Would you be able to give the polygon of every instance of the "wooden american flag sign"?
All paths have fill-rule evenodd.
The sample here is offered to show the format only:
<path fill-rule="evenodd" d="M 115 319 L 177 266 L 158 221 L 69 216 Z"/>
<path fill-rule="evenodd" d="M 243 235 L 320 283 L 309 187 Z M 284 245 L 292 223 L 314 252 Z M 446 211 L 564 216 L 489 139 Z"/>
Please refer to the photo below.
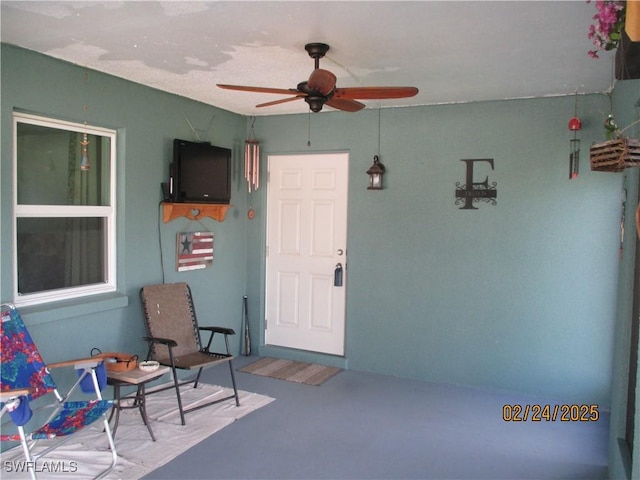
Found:
<path fill-rule="evenodd" d="M 214 234 L 211 232 L 187 232 L 187 233 L 177 233 L 177 271 L 179 272 L 205 268 L 213 263 L 213 248 Z"/>

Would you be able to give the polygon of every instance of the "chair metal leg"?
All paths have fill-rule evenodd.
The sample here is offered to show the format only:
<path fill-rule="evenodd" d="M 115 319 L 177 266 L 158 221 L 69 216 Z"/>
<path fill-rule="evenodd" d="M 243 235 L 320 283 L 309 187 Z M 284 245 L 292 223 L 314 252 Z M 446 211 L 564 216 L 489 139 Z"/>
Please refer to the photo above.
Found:
<path fill-rule="evenodd" d="M 114 425 L 111 432 L 113 437 L 115 437 L 117 429 L 119 423 L 119 419 L 121 407 L 120 402 L 121 402 L 120 383 L 116 382 L 113 386 L 114 392 L 114 402 L 107 422 L 110 423 L 115 413 L 115 420 Z"/>
<path fill-rule="evenodd" d="M 229 363 L 231 378 L 234 391 L 235 400 L 236 402 L 236 406 L 240 406 L 239 398 L 235 379 L 234 371 L 232 363 L 232 362 L 231 358 L 228 363 Z M 231 355 L 229 343 L 228 336 L 227 334 L 224 334 L 224 338 L 226 347 L 227 355 Z"/>
<path fill-rule="evenodd" d="M 95 476 L 95 480 L 100 479 L 104 477 L 114 469 L 117 463 L 118 458 L 113 436 L 110 428 L 108 420 L 105 413 L 103 419 L 104 429 L 108 439 L 109 447 L 111 451 L 112 460 L 110 466 L 96 477 Z"/>
<path fill-rule="evenodd" d="M 146 398 L 145 385 L 144 383 L 138 386 L 136 397 L 136 402 L 138 402 L 138 407 L 142 418 L 145 425 L 146 425 L 152 439 L 155 443 L 156 438 L 153 432 L 147 415 L 146 408 Z"/>
<path fill-rule="evenodd" d="M 192 388 L 197 388 L 201 374 L 203 370 L 203 368 L 199 368 L 197 375 L 194 382 L 194 387 Z"/>
<path fill-rule="evenodd" d="M 181 398 L 180 389 L 180 382 L 179 384 L 177 373 L 175 368 L 172 368 L 172 371 L 177 398 L 178 404 L 181 420 L 182 426 L 186 425 L 185 417 Z"/>
<path fill-rule="evenodd" d="M 19 426 L 17 427 L 19 434 L 21 443 L 29 471 L 32 480 L 37 480 L 36 472 L 35 467 L 28 443 L 26 439 L 25 432 L 23 426 Z"/>
<path fill-rule="evenodd" d="M 186 425 L 185 417 L 181 398 L 180 389 L 180 384 L 177 373 L 175 365 L 175 359 L 173 354 L 173 350 L 170 345 L 168 349 L 169 353 L 169 356 L 174 383 L 179 409 L 181 420 L 182 426 Z"/>

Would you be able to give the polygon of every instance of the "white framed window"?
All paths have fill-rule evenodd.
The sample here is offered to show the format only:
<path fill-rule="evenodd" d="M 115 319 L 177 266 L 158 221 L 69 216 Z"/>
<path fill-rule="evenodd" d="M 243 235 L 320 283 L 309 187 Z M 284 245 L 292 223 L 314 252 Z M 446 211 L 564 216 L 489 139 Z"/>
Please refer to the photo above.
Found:
<path fill-rule="evenodd" d="M 116 170 L 116 131 L 107 129 L 14 112 L 13 119 L 13 146 L 14 242 L 13 246 L 14 284 L 14 303 L 19 306 L 31 305 L 116 291 Z"/>

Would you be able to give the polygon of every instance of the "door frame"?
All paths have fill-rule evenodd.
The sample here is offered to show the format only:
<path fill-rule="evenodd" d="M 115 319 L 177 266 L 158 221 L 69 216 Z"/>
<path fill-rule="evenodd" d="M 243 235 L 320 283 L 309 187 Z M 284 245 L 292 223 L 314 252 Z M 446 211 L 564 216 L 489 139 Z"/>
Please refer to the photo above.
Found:
<path fill-rule="evenodd" d="M 347 329 L 348 295 L 345 301 L 345 349 L 344 356 L 340 356 L 265 344 L 266 291 L 267 227 L 268 222 L 267 215 L 267 185 L 269 177 L 267 172 L 265 186 L 260 193 L 261 210 L 265 213 L 261 216 L 260 229 L 260 252 L 258 309 L 259 315 L 256 336 L 258 340 L 257 353 L 261 356 L 270 356 L 278 358 L 309 362 L 348 369 L 348 351 L 347 347 L 348 333 Z M 264 166 L 265 172 L 268 167 L 267 163 L 270 156 L 304 156 L 334 154 L 348 154 L 351 161 L 351 152 L 347 150 L 328 150 L 330 151 L 298 152 L 264 152 L 265 162 Z M 347 187 L 347 253 L 349 249 L 349 215 L 350 181 Z M 250 323 L 255 324 L 252 320 Z"/>

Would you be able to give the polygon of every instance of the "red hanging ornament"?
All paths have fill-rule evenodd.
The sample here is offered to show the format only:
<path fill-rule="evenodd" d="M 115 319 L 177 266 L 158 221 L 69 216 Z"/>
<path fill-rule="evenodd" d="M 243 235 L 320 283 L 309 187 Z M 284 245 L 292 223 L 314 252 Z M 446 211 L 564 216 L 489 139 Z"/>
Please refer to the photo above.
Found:
<path fill-rule="evenodd" d="M 569 121 L 568 126 L 569 130 L 573 131 L 577 131 L 581 130 L 582 126 L 580 119 L 577 117 L 572 117 Z"/>

